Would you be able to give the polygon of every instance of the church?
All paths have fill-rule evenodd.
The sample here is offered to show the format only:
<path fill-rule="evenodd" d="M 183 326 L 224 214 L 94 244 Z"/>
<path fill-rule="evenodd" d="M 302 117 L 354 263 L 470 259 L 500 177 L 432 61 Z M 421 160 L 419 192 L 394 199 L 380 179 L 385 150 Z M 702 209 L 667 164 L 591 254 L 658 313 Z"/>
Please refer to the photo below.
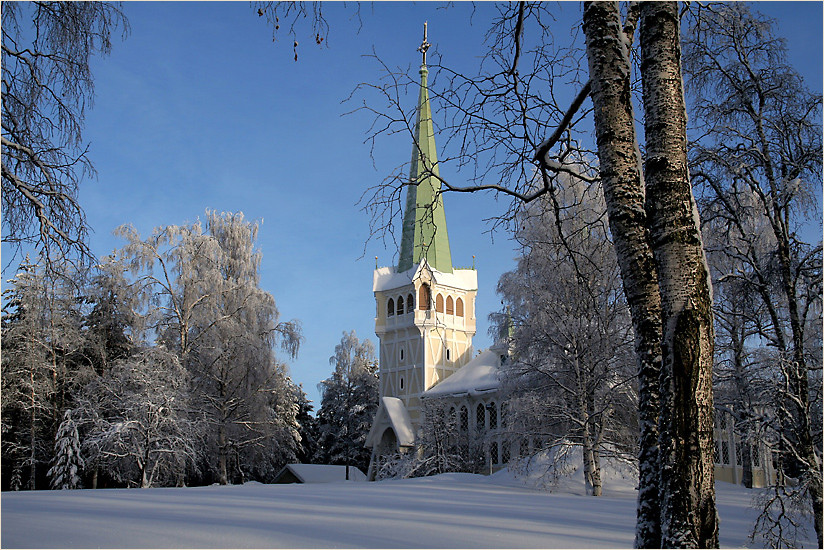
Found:
<path fill-rule="evenodd" d="M 427 86 L 426 50 L 429 46 L 425 35 L 420 50 L 423 55 L 411 167 L 403 223 L 398 266 L 376 267 L 373 276 L 373 287 L 376 303 L 375 331 L 380 341 L 379 361 L 380 403 L 365 445 L 373 450 L 368 477 L 374 480 L 382 457 L 411 450 L 422 419 L 422 402 L 427 399 L 450 400 L 462 429 L 478 434 L 483 430 L 485 440 L 498 431 L 501 404 L 496 401 L 499 367 L 506 354 L 503 348 L 490 349 L 475 356 L 472 341 L 476 331 L 475 300 L 478 288 L 476 268 L 458 268 L 453 266 L 440 181 L 431 108 Z M 505 463 L 508 453 L 500 452 L 501 443 L 493 437 L 486 451 L 488 464 L 495 466 Z"/>
<path fill-rule="evenodd" d="M 478 289 L 476 268 L 458 268 L 453 266 L 442 194 L 427 79 L 426 52 L 429 47 L 425 30 L 423 43 L 419 49 L 423 54 L 411 166 L 403 222 L 398 266 L 376 267 L 373 276 L 373 290 L 376 302 L 375 331 L 379 339 L 379 406 L 366 441 L 371 457 L 367 478 L 374 481 L 384 458 L 414 450 L 426 400 L 437 401 L 456 424 L 457 431 L 476 441 L 482 470 L 491 472 L 506 465 L 513 456 L 526 455 L 541 447 L 541 441 L 529 437 L 510 442 L 504 431 L 507 404 L 501 400 L 499 374 L 502 365 L 508 358 L 507 343 L 498 343 L 476 355 L 471 341 L 476 331 L 475 300 Z M 715 473 L 717 479 L 740 485 L 745 475 L 743 466 L 744 446 L 725 413 L 717 413 L 715 421 Z M 751 447 L 752 464 L 749 475 L 753 486 L 765 486 L 776 479 L 769 450 L 761 442 Z"/>

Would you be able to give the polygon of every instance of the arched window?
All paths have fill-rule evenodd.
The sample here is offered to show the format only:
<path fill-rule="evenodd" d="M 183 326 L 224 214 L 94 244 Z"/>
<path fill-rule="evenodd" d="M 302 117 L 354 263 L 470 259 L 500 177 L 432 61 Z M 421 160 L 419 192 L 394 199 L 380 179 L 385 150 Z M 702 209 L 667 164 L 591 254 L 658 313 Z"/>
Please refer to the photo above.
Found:
<path fill-rule="evenodd" d="M 400 390 L 403 390 L 404 388 L 404 378 L 402 375 L 399 380 L 399 384 Z"/>
<path fill-rule="evenodd" d="M 468 431 L 468 410 L 466 406 L 461 406 L 460 411 L 460 423 L 459 425 L 460 431 L 464 432 Z"/>
<path fill-rule="evenodd" d="M 420 310 L 429 310 L 431 307 L 430 303 L 431 297 L 430 288 L 428 284 L 424 283 L 419 289 L 418 296 L 418 306 Z"/>
<path fill-rule="evenodd" d="M 394 314 L 394 300 L 391 298 L 389 298 L 387 308 L 387 315 L 389 316 L 393 316 Z"/>
<path fill-rule="evenodd" d="M 401 295 L 398 299 L 397 304 L 397 314 L 399 315 L 403 315 L 404 313 L 404 300 L 402 296 Z"/>
<path fill-rule="evenodd" d="M 451 356 L 450 349 L 448 348 L 446 348 L 446 360 L 449 361 L 451 360 Z"/>
<path fill-rule="evenodd" d="M 446 300 L 446 314 L 453 315 L 454 313 L 454 309 L 453 298 L 449 295 Z"/>
<path fill-rule="evenodd" d="M 485 430 L 485 409 L 483 403 L 479 403 L 476 408 L 476 428 L 479 432 Z"/>
<path fill-rule="evenodd" d="M 399 357 L 400 361 L 403 361 L 404 359 L 404 349 L 402 346 L 399 350 Z"/>
<path fill-rule="evenodd" d="M 406 312 L 409 313 L 413 312 L 414 308 L 414 297 L 412 293 L 408 293 L 407 299 Z"/>
<path fill-rule="evenodd" d="M 498 444 L 497 442 L 493 442 L 491 446 L 490 458 L 492 464 L 498 464 L 499 462 L 498 451 Z"/>
<path fill-rule="evenodd" d="M 455 314 L 460 317 L 464 317 L 464 304 L 462 299 L 461 298 L 457 298 L 455 306 Z"/>
<path fill-rule="evenodd" d="M 498 413 L 496 405 L 493 401 L 489 406 L 490 414 L 490 430 L 497 429 L 498 425 Z"/>
<path fill-rule="evenodd" d="M 438 294 L 436 298 L 436 307 L 435 305 L 436 312 L 441 313 L 445 312 L 444 311 L 444 300 L 442 295 Z"/>

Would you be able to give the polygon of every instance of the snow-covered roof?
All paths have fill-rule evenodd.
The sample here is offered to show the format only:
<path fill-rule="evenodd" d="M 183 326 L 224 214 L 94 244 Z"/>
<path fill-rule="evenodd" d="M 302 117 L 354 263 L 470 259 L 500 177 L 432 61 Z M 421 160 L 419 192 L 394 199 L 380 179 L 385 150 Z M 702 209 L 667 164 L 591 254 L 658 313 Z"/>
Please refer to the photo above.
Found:
<path fill-rule="evenodd" d="M 366 441 L 365 446 L 373 448 L 380 443 L 380 439 L 387 427 L 391 427 L 396 435 L 399 446 L 406 447 L 413 446 L 415 441 L 415 433 L 409 413 L 401 399 L 394 397 L 381 397 L 379 407 Z"/>
<path fill-rule="evenodd" d="M 276 477 L 281 478 L 288 471 L 292 473 L 301 483 L 323 483 L 340 482 L 346 480 L 346 465 L 301 464 L 287 464 Z M 366 475 L 355 466 L 349 466 L 349 479 L 352 481 L 366 481 Z"/>
<path fill-rule="evenodd" d="M 477 271 L 473 269 L 454 269 L 452 273 L 443 273 L 429 266 L 425 259 L 414 268 L 398 273 L 395 266 L 381 267 L 374 270 L 373 277 L 373 292 L 395 289 L 409 285 L 415 280 L 421 277 L 420 270 L 427 269 L 432 275 L 432 280 L 436 284 L 462 290 L 477 290 Z"/>
<path fill-rule="evenodd" d="M 477 395 L 497 390 L 500 384 L 499 376 L 501 361 L 501 349 L 492 348 L 482 352 L 456 372 L 425 392 L 422 397 L 442 397 L 459 394 Z"/>
<path fill-rule="evenodd" d="M 415 436 L 410 416 L 406 408 L 401 399 L 393 397 L 383 397 L 381 400 L 397 437 L 399 445 L 404 446 L 410 446 L 414 444 Z"/>

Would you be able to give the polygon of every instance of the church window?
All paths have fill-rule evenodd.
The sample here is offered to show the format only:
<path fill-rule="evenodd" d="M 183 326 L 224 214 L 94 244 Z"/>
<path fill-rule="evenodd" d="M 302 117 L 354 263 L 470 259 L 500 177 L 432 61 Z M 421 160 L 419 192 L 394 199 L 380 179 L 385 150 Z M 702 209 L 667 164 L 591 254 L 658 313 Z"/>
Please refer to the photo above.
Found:
<path fill-rule="evenodd" d="M 446 360 L 449 361 L 451 360 L 450 348 L 446 348 Z"/>
<path fill-rule="evenodd" d="M 400 361 L 403 361 L 404 359 L 404 350 L 402 346 L 399 350 L 399 357 Z"/>
<path fill-rule="evenodd" d="M 443 313 L 444 311 L 444 300 L 442 295 L 438 294 L 436 298 L 436 306 L 435 308 L 437 313 Z"/>
<path fill-rule="evenodd" d="M 751 458 L 752 466 L 755 467 L 760 467 L 760 455 L 758 451 L 758 447 L 754 445 L 751 449 Z"/>
<path fill-rule="evenodd" d="M 460 431 L 464 432 L 468 431 L 468 410 L 466 406 L 461 406 L 460 411 L 460 426 L 459 424 Z"/>
<path fill-rule="evenodd" d="M 399 315 L 403 315 L 404 313 L 404 300 L 402 296 L 400 296 L 399 298 L 398 296 L 397 307 L 397 314 Z"/>
<path fill-rule="evenodd" d="M 409 293 L 407 297 L 407 304 L 406 311 L 407 313 L 411 313 L 414 309 L 414 297 L 412 293 Z"/>
<path fill-rule="evenodd" d="M 387 308 L 387 315 L 389 316 L 393 316 L 394 314 L 394 300 L 391 298 L 389 298 Z"/>
<path fill-rule="evenodd" d="M 727 418 L 725 413 L 724 412 L 720 412 L 720 427 L 723 431 L 727 429 Z"/>
<path fill-rule="evenodd" d="M 464 304 L 462 299 L 461 298 L 457 298 L 455 306 L 455 314 L 460 317 L 464 317 Z"/>
<path fill-rule="evenodd" d="M 736 466 L 743 466 L 743 457 L 742 455 L 744 447 L 740 441 L 737 441 L 735 444 Z"/>
<path fill-rule="evenodd" d="M 501 425 L 504 429 L 507 425 L 508 415 L 508 404 L 506 403 L 502 403 L 501 406 L 501 415 L 500 413 L 501 418 L 500 419 Z"/>
<path fill-rule="evenodd" d="M 498 444 L 497 442 L 493 442 L 491 446 L 491 450 L 490 455 L 492 465 L 493 464 L 498 464 L 499 462 L 498 451 Z"/>
<path fill-rule="evenodd" d="M 454 313 L 454 307 L 453 298 L 449 295 L 446 300 L 446 314 L 453 315 Z"/>
<path fill-rule="evenodd" d="M 727 441 L 721 441 L 721 453 L 722 463 L 726 465 L 730 464 L 729 446 Z"/>
<path fill-rule="evenodd" d="M 719 442 L 720 441 L 716 440 L 714 442 L 714 463 L 718 464 L 719 462 L 720 464 Z"/>
<path fill-rule="evenodd" d="M 404 378 L 402 375 L 399 379 L 399 384 L 400 390 L 403 390 L 404 388 Z"/>
<path fill-rule="evenodd" d="M 489 405 L 490 417 L 490 429 L 492 430 L 497 429 L 498 425 L 498 417 L 496 404 L 494 402 Z"/>
<path fill-rule="evenodd" d="M 478 431 L 483 431 L 485 428 L 485 409 L 483 403 L 478 403 L 476 410 L 476 427 Z"/>
<path fill-rule="evenodd" d="M 429 310 L 431 307 L 430 303 L 431 297 L 430 288 L 428 284 L 424 283 L 419 289 L 418 298 L 419 310 Z"/>
<path fill-rule="evenodd" d="M 510 445 L 505 440 L 501 445 L 501 463 L 504 464 L 508 463 L 510 459 Z"/>

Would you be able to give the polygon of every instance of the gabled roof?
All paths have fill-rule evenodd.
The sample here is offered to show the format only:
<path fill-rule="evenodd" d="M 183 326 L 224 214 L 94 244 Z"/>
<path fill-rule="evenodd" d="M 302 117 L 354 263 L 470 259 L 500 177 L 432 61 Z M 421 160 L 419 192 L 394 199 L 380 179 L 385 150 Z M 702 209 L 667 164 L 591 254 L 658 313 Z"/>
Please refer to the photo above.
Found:
<path fill-rule="evenodd" d="M 499 348 L 492 348 L 482 352 L 456 372 L 423 393 L 423 398 L 438 397 L 444 397 L 454 395 L 469 395 L 474 396 L 497 390 L 500 385 L 499 375 L 503 350 Z"/>
<path fill-rule="evenodd" d="M 432 280 L 435 284 L 462 290 L 477 290 L 477 271 L 473 269 L 454 269 L 448 273 L 444 273 L 430 267 L 426 259 L 424 259 L 412 269 L 401 272 L 393 266 L 376 268 L 373 274 L 373 292 L 391 290 L 412 284 L 416 280 L 422 278 L 422 271 L 427 270 Z"/>
<path fill-rule="evenodd" d="M 415 433 L 409 413 L 401 399 L 394 397 L 381 397 L 379 407 L 365 443 L 366 447 L 373 448 L 380 443 L 380 439 L 387 427 L 391 427 L 396 435 L 399 447 L 413 447 L 415 440 Z"/>
<path fill-rule="evenodd" d="M 421 80 L 410 172 L 403 226 L 398 270 L 399 274 L 412 268 L 425 258 L 433 268 L 443 273 L 451 273 L 453 269 L 442 197 L 437 155 L 427 81 L 428 69 L 424 63 L 420 69 Z"/>
<path fill-rule="evenodd" d="M 298 464 L 288 464 L 276 475 L 275 484 L 284 479 L 289 479 L 291 474 L 301 483 L 322 483 L 341 482 L 346 480 L 346 465 Z M 366 481 L 366 475 L 355 466 L 349 466 L 349 475 L 350 481 Z"/>

